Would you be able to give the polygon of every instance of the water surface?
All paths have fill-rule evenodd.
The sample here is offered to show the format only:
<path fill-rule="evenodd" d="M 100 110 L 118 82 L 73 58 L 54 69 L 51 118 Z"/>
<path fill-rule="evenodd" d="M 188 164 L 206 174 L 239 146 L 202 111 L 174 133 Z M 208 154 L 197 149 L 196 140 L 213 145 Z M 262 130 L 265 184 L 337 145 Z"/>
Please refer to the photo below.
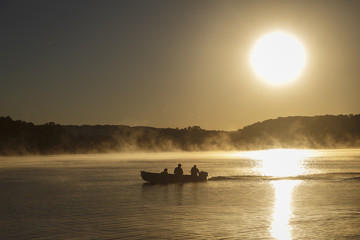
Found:
<path fill-rule="evenodd" d="M 71 155 L 40 157 L 0 157 L 0 239 L 360 239 L 360 150 L 354 150 L 274 150 L 250 152 L 234 152 L 127 154 Z M 140 170 L 160 172 L 166 167 L 171 171 L 181 162 L 185 173 L 189 171 L 193 164 L 197 164 L 198 168 L 209 172 L 209 181 L 200 183 L 173 184 L 165 185 L 144 183 L 140 176 Z"/>

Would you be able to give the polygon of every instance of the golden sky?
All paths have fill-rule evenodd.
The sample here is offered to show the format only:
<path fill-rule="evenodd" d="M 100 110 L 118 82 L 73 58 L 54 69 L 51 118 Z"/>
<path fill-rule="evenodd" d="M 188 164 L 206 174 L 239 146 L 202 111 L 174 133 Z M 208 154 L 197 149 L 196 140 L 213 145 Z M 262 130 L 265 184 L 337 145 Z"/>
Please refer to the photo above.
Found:
<path fill-rule="evenodd" d="M 281 116 L 359 113 L 360 105 L 360 27 L 360 1 L 165 1 L 1 1 L 0 6 L 0 27 L 1 31 L 0 46 L 0 115 L 37 123 L 54 122 L 62 124 L 124 124 L 133 126 L 142 125 L 158 127 L 182 127 L 197 125 L 207 129 L 235 130 L 252 123 Z M 265 34 L 277 29 L 293 34 L 303 45 L 307 54 L 306 68 L 295 81 L 281 86 L 271 86 L 258 79 L 250 65 L 250 53 L 256 41 Z"/>

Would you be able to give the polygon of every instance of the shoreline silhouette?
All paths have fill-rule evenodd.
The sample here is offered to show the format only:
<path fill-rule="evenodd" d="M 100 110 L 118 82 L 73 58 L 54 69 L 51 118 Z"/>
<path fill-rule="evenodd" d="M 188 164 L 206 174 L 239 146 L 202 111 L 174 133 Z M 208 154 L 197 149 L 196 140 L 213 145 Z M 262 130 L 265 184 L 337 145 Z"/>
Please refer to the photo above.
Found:
<path fill-rule="evenodd" d="M 19 120 L 14 120 L 10 117 L 0 117 L 0 155 L 37 155 L 91 153 L 122 152 L 133 152 L 137 151 L 152 152 L 179 151 L 220 151 L 243 150 L 255 150 L 277 148 L 308 148 L 312 149 L 329 148 L 360 148 L 360 114 L 354 115 L 327 115 L 308 117 L 301 116 L 281 117 L 252 124 L 236 131 L 206 130 L 198 126 L 191 126 L 182 129 L 176 128 L 132 127 L 124 125 L 62 125 L 52 122 L 40 125 L 36 125 L 32 123 Z"/>

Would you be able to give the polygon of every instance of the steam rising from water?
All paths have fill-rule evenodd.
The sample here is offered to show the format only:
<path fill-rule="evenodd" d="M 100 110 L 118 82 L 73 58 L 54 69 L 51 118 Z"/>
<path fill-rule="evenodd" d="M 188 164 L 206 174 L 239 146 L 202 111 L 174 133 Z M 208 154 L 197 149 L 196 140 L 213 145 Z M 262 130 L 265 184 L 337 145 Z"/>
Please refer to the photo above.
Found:
<path fill-rule="evenodd" d="M 116 238 L 165 239 L 190 237 L 194 238 L 243 239 L 328 239 L 332 237 L 340 238 L 346 234 L 351 238 L 359 237 L 358 222 L 358 202 L 360 167 L 359 163 L 360 150 L 328 150 L 320 151 L 278 149 L 274 150 L 243 152 L 194 152 L 103 154 L 49 156 L 21 157 L 0 157 L 2 199 L 0 197 L 1 226 L 4 231 L 0 231 L 0 239 L 26 239 L 30 236 L 37 239 L 48 238 L 91 238 L 95 236 L 112 239 Z M 208 171 L 211 181 L 200 183 L 157 185 L 143 184 L 139 170 L 155 172 L 176 166 L 178 162 L 182 163 L 186 174 L 195 162 L 200 170 Z M 290 169 L 287 175 L 285 169 Z"/>

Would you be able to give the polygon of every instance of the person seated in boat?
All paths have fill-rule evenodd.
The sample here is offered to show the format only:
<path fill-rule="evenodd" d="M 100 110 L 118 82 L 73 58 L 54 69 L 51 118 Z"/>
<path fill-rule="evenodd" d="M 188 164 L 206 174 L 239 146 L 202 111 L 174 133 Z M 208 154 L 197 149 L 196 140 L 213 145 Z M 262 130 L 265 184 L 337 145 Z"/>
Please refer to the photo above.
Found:
<path fill-rule="evenodd" d="M 191 176 L 198 176 L 199 172 L 198 168 L 197 168 L 195 164 L 191 169 L 190 173 L 191 171 Z"/>
<path fill-rule="evenodd" d="M 163 175 L 167 175 L 168 173 L 168 169 L 166 167 L 163 172 L 160 173 Z"/>
<path fill-rule="evenodd" d="M 174 169 L 174 174 L 178 176 L 179 176 L 183 175 L 183 171 L 181 167 L 183 165 L 179 164 L 177 165 L 179 166 Z"/>

